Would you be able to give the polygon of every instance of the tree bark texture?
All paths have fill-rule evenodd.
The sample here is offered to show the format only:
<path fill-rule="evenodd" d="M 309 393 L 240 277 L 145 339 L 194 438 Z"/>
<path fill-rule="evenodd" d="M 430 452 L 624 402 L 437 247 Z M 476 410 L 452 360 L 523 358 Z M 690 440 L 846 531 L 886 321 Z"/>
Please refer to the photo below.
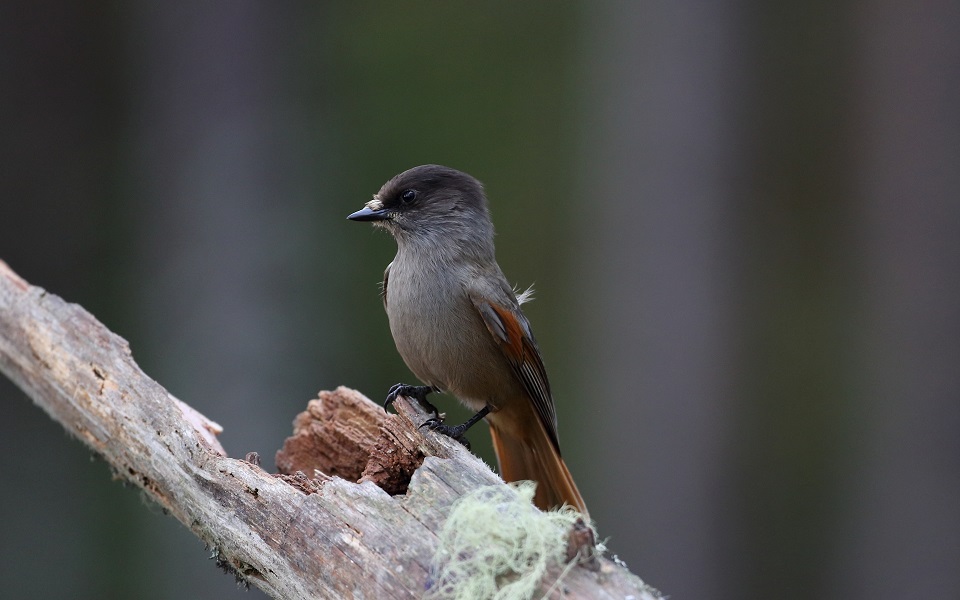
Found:
<path fill-rule="evenodd" d="M 275 598 L 420 598 L 428 590 L 437 566 L 433 563 L 439 532 L 454 501 L 477 487 L 504 485 L 498 476 L 459 443 L 416 427 L 429 416 L 415 403 L 397 399 L 398 415 L 389 415 L 358 392 L 345 388 L 321 393 L 294 422 L 294 432 L 276 458 L 281 474 L 267 474 L 251 456 L 249 461 L 228 457 L 217 440 L 218 425 L 175 398 L 138 368 L 127 343 L 80 307 L 27 283 L 0 260 L 0 369 L 56 421 L 110 464 L 117 476 L 132 483 L 216 551 L 219 563 Z M 657 598 L 659 594 L 615 562 L 601 557 L 592 567 L 554 565 L 543 579 L 542 590 L 557 598 Z M 553 584 L 563 570 L 560 585 Z"/>

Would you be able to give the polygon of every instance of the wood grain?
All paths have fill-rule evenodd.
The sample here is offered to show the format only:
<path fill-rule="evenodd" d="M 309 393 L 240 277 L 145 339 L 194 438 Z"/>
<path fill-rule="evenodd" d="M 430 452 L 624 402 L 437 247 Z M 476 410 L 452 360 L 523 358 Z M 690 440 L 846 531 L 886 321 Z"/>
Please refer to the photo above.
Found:
<path fill-rule="evenodd" d="M 249 461 L 228 457 L 216 439 L 218 425 L 175 398 L 139 369 L 127 343 L 83 309 L 24 281 L 0 260 L 0 369 L 55 421 L 107 461 L 118 476 L 133 483 L 219 554 L 220 561 L 274 598 L 331 598 L 410 599 L 422 597 L 429 584 L 438 533 L 454 501 L 477 486 L 504 485 L 498 476 L 457 442 L 415 427 L 428 417 L 417 405 L 401 397 L 396 404 L 399 415 L 389 415 L 358 392 L 344 387 L 319 395 L 296 420 L 294 433 L 277 456 L 284 474 L 271 475 Z M 595 570 L 575 566 L 549 594 L 557 598 L 656 598 L 657 594 L 624 568 L 603 557 Z M 564 565 L 556 565 L 542 581 L 547 591 Z"/>

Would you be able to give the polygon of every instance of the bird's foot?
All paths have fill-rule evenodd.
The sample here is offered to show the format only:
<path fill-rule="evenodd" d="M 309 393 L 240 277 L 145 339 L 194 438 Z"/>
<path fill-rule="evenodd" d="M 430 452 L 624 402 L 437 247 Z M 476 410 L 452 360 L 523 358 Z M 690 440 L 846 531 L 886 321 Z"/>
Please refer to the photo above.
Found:
<path fill-rule="evenodd" d="M 468 450 L 472 448 L 469 441 L 464 435 L 468 427 L 466 423 L 456 426 L 450 426 L 445 424 L 439 416 L 426 420 L 419 428 L 427 428 L 442 435 L 449 437 L 465 446 Z"/>
<path fill-rule="evenodd" d="M 424 422 L 420 427 L 427 427 L 433 431 L 443 434 L 459 442 L 469 450 L 471 447 L 469 442 L 464 436 L 467 430 L 487 415 L 492 408 L 488 405 L 483 408 L 464 423 L 457 426 L 447 426 L 439 417 L 439 415 Z"/>
<path fill-rule="evenodd" d="M 424 408 L 435 415 L 434 418 L 439 420 L 439 412 L 433 404 L 426 400 L 426 396 L 435 390 L 430 386 L 416 386 L 400 383 L 391 387 L 383 404 L 385 412 L 391 404 L 393 404 L 397 397 L 401 396 L 415 399 Z"/>

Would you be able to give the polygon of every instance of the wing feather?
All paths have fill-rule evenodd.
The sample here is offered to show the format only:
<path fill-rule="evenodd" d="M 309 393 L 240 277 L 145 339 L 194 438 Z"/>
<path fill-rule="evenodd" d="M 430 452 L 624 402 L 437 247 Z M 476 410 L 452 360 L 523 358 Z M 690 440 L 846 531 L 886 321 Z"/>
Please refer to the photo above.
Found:
<path fill-rule="evenodd" d="M 473 303 L 479 312 L 487 328 L 508 360 L 513 371 L 531 399 L 537 414 L 559 455 L 559 448 L 555 408 L 545 368 L 543 364 L 540 352 L 526 317 L 518 310 L 511 310 L 478 298 L 472 298 Z"/>

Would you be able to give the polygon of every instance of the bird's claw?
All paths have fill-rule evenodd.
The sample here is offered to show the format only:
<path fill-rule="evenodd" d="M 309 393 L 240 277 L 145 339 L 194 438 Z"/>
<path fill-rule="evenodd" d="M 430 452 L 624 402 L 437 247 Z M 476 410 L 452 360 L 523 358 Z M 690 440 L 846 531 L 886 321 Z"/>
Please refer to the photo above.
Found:
<path fill-rule="evenodd" d="M 439 413 L 435 406 L 426 400 L 426 396 L 434 390 L 429 386 L 415 386 L 401 383 L 397 383 L 389 389 L 387 397 L 383 403 L 383 407 L 385 411 L 392 405 L 399 396 L 416 399 L 424 408 L 434 413 L 435 418 L 439 418 Z"/>
<path fill-rule="evenodd" d="M 469 440 L 464 435 L 467 428 L 462 425 L 452 427 L 447 425 L 438 416 L 429 419 L 420 425 L 420 429 L 426 427 L 431 430 L 451 438 L 460 443 L 469 450 L 471 447 Z"/>

